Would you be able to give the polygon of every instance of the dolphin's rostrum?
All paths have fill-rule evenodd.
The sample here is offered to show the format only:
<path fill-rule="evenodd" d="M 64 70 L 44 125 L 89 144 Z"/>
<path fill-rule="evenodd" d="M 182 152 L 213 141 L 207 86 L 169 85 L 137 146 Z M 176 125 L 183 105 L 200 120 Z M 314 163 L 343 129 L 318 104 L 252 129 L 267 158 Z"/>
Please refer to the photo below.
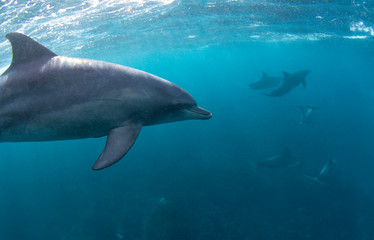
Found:
<path fill-rule="evenodd" d="M 195 101 L 191 95 L 176 85 L 163 79 L 145 72 L 116 64 L 92 60 L 59 56 L 24 34 L 18 33 L 10 33 L 6 35 L 12 46 L 13 57 L 11 65 L 0 77 L 0 141 L 7 142 L 42 141 L 77 139 L 107 136 L 107 142 L 104 150 L 92 168 L 96 170 L 105 168 L 119 161 L 133 145 L 142 127 L 157 124 L 192 119 L 208 119 L 212 116 L 210 112 L 198 107 Z"/>

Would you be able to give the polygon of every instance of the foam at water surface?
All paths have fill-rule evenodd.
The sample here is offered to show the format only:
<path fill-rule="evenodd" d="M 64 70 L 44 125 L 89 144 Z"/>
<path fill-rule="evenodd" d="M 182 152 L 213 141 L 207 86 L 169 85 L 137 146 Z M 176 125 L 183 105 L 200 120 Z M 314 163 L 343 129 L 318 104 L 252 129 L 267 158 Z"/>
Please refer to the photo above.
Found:
<path fill-rule="evenodd" d="M 269 1 L 196 1 L 166 0 L 151 1 L 139 0 L 122 1 L 118 0 L 102 1 L 91 0 L 62 2 L 58 1 L 39 1 L 31 0 L 25 3 L 20 3 L 16 1 L 2 1 L 0 7 L 0 36 L 12 31 L 19 31 L 62 47 L 71 46 L 75 49 L 88 49 L 106 45 L 122 43 L 129 45 L 137 45 L 164 46 L 186 46 L 206 44 L 214 44 L 218 42 L 259 40 L 264 41 L 316 40 L 330 38 L 342 38 L 347 37 L 354 38 L 373 37 L 373 3 L 362 1 L 291 1 L 277 0 Z M 4 44 L 0 44 L 0 53 L 4 52 Z"/>

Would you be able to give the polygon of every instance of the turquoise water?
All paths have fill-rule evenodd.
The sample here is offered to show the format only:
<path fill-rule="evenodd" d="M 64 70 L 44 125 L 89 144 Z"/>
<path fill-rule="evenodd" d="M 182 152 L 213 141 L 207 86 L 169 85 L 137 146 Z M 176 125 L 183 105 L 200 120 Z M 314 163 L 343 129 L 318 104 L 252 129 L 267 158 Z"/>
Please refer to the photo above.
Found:
<path fill-rule="evenodd" d="M 100 154 L 105 144 L 105 138 L 50 142 L 0 144 L 0 240 L 36 239 L 83 239 L 87 240 L 134 239 L 244 239 L 350 239 L 374 239 L 374 178 L 372 173 L 374 166 L 374 82 L 373 3 L 365 1 L 200 1 L 89 1 L 64 3 L 49 1 L 0 1 L 0 68 L 5 70 L 12 59 L 10 45 L 3 35 L 13 31 L 25 33 L 60 55 L 95 59 L 117 63 L 146 71 L 169 80 L 187 90 L 200 105 L 213 113 L 212 119 L 205 121 L 188 121 L 145 127 L 131 150 L 120 162 L 102 171 L 92 171 L 91 166 Z M 306 79 L 306 89 L 299 86 L 282 97 L 274 98 L 263 95 L 271 90 L 251 90 L 247 84 L 259 80 L 264 70 L 270 75 L 282 76 L 282 71 L 295 72 L 304 69 L 312 70 Z M 287 146 L 300 164 L 272 169 L 258 167 L 257 162 L 280 153 Z M 331 155 L 336 159 L 336 165 L 321 185 L 304 176 L 317 176 Z M 319 107 L 309 124 L 300 124 L 300 105 L 311 105 Z"/>

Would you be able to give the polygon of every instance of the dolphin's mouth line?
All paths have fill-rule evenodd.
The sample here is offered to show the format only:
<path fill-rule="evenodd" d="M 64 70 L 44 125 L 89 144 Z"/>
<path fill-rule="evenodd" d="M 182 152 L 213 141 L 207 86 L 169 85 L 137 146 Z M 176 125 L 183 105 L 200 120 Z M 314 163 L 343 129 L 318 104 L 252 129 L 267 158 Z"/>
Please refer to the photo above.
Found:
<path fill-rule="evenodd" d="M 198 117 L 196 118 L 203 119 L 210 119 L 212 117 L 212 113 L 200 107 L 196 106 L 193 106 L 187 109 L 184 109 L 187 111 L 192 114 L 196 115 Z"/>

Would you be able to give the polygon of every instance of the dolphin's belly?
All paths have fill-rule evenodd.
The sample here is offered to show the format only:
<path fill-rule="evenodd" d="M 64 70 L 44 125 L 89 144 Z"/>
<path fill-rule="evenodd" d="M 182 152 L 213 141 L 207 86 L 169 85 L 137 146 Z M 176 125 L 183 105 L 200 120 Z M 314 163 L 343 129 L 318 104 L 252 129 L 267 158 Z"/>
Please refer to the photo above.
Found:
<path fill-rule="evenodd" d="M 125 125 L 130 121 L 133 114 L 133 109 L 124 107 L 122 102 L 106 100 L 95 100 L 80 104 L 76 104 L 59 109 L 41 113 L 31 114 L 23 118 L 22 115 L 18 115 L 2 116 L 1 122 L 0 141 L 7 142 L 42 141 L 62 140 L 88 138 L 106 136 L 111 129 Z"/>

